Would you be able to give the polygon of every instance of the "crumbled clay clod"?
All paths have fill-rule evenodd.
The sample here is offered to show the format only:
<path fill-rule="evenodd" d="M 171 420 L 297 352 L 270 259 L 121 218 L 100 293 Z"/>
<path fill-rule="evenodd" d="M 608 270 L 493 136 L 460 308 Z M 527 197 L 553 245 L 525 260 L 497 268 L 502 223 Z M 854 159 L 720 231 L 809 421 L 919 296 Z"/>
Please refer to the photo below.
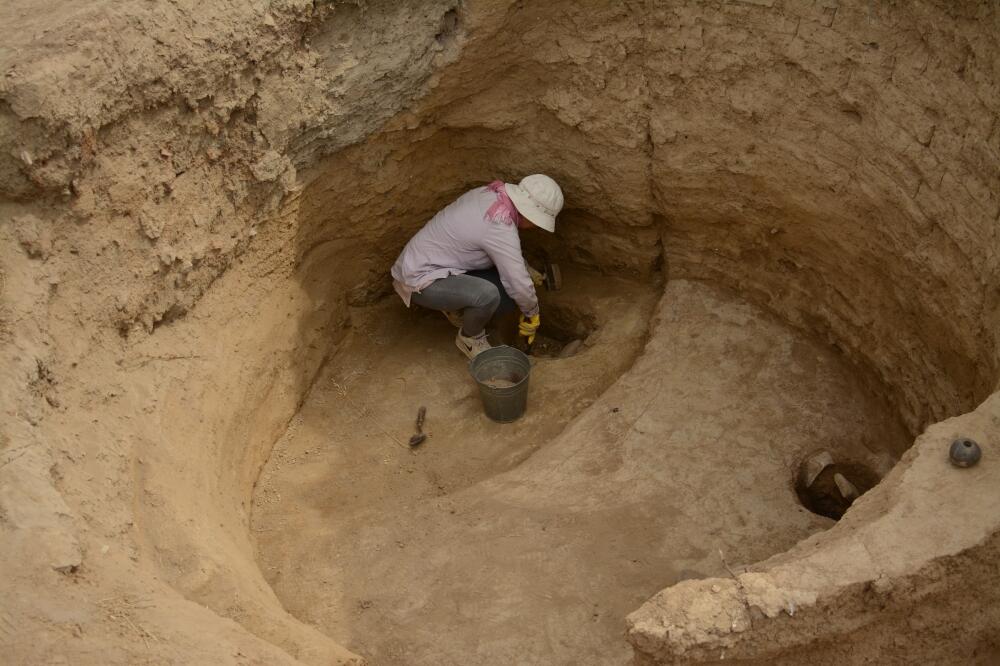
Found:
<path fill-rule="evenodd" d="M 258 182 L 271 182 L 277 180 L 290 164 L 287 159 L 275 151 L 269 150 L 255 163 L 251 167 L 251 171 Z"/>
<path fill-rule="evenodd" d="M 139 216 L 139 222 L 142 232 L 151 240 L 156 240 L 160 238 L 165 225 L 164 220 L 148 212 L 142 212 Z"/>
<path fill-rule="evenodd" d="M 773 618 L 793 607 L 797 609 L 815 604 L 817 599 L 817 593 L 813 590 L 800 587 L 789 587 L 777 582 L 771 575 L 761 572 L 748 572 L 740 575 L 739 579 L 746 594 L 746 604 L 760 609 L 766 617 Z"/>
<path fill-rule="evenodd" d="M 731 579 L 705 579 L 697 581 L 684 581 L 661 592 L 627 618 L 629 639 L 638 647 L 654 647 L 658 650 L 667 649 L 672 655 L 681 655 L 696 646 L 715 645 L 728 645 L 732 635 L 743 633 L 751 628 L 751 614 L 742 598 L 743 594 L 737 582 Z"/>
<path fill-rule="evenodd" d="M 48 258 L 52 248 L 51 230 L 45 222 L 33 215 L 24 215 L 13 218 L 18 240 L 21 246 L 30 258 L 43 260 Z"/>
<path fill-rule="evenodd" d="M 163 245 L 157 255 L 161 264 L 164 266 L 171 266 L 177 258 L 177 251 L 172 245 Z"/>

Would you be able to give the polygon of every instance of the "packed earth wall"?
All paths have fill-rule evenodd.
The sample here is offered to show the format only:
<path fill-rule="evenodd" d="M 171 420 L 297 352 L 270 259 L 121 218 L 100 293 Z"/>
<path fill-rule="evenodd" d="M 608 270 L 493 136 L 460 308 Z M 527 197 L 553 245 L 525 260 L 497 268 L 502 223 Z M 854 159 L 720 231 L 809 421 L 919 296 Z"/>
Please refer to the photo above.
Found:
<path fill-rule="evenodd" d="M 735 291 L 808 335 L 834 346 L 898 414 L 917 441 L 891 475 L 830 530 L 728 579 L 689 581 L 664 591 L 630 617 L 627 629 L 639 663 L 753 660 L 982 659 L 996 655 L 997 615 L 982 611 L 964 639 L 927 631 L 961 608 L 996 609 L 1000 404 L 996 399 L 1000 318 L 1000 11 L 988 1 L 883 3 L 792 0 L 713 2 L 304 2 L 56 3 L 13 1 L 0 14 L 0 351 L 3 361 L 0 440 L 0 641 L 14 661 L 350 663 L 361 659 L 285 611 L 259 572 L 247 532 L 249 495 L 272 446 L 348 327 L 348 308 L 388 294 L 387 268 L 406 239 L 438 208 L 470 185 L 544 171 L 561 183 L 568 201 L 552 256 L 615 275 L 701 279 Z M 984 462 L 968 472 L 946 467 L 946 443 L 961 434 L 983 444 Z"/>

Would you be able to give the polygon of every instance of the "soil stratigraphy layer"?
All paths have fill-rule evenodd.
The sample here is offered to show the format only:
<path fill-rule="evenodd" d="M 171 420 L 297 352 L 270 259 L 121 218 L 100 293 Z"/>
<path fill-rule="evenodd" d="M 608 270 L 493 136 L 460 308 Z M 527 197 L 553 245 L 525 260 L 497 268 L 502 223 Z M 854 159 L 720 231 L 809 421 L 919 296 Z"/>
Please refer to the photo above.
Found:
<path fill-rule="evenodd" d="M 874 466 L 892 463 L 886 450 L 906 442 L 905 432 L 861 388 L 835 352 L 802 339 L 753 306 L 700 283 L 676 281 L 668 285 L 646 347 L 634 366 L 599 397 L 607 376 L 598 368 L 622 368 L 633 354 L 607 338 L 616 325 L 628 329 L 646 307 L 648 288 L 614 286 L 620 297 L 591 299 L 599 327 L 589 340 L 597 341 L 572 358 L 538 361 L 533 372 L 528 417 L 513 425 L 492 424 L 482 415 L 475 387 L 450 339 L 453 330 L 437 313 L 408 312 L 394 299 L 355 313 L 355 330 L 328 365 L 275 451 L 258 485 L 252 524 L 262 569 L 287 609 L 378 664 L 543 664 L 626 663 L 631 651 L 621 638 L 625 615 L 655 592 L 683 578 L 725 575 L 726 566 L 763 559 L 832 524 L 799 506 L 792 485 L 797 463 L 807 451 L 821 447 Z M 420 404 L 428 406 L 428 441 L 414 454 L 401 445 Z"/>

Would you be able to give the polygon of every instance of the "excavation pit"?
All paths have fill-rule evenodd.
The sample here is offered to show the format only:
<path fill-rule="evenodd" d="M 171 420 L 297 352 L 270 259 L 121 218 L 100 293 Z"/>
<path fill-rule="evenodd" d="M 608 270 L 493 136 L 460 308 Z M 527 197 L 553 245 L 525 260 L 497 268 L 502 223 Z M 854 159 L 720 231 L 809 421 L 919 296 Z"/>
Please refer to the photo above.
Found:
<path fill-rule="evenodd" d="M 576 354 L 586 347 L 588 338 L 595 330 L 596 326 L 593 314 L 584 312 L 560 304 L 558 294 L 548 295 L 544 293 L 541 299 L 546 309 L 544 330 L 538 334 L 531 348 L 531 354 L 536 357 L 551 358 L 565 358 Z M 570 284 L 569 289 L 574 288 Z"/>
<path fill-rule="evenodd" d="M 813 513 L 838 521 L 856 500 L 874 487 L 880 480 L 878 475 L 869 467 L 861 463 L 845 460 L 840 460 L 825 467 L 813 478 L 803 474 L 801 466 L 796 475 L 795 492 L 803 506 Z"/>
<path fill-rule="evenodd" d="M 119 3 L 11 1 L 0 8 L 0 382 L 0 642 L 11 663 L 262 663 L 279 665 L 383 663 L 684 664 L 998 663 L 1000 618 L 999 398 L 1000 16 L 995 2 L 913 0 L 907 3 L 755 1 L 627 3 L 421 2 Z M 540 172 L 556 178 L 567 195 L 555 235 L 524 236 L 529 259 L 550 258 L 569 269 L 563 290 L 544 303 L 528 414 L 512 425 L 487 420 L 447 323 L 439 314 L 402 307 L 386 275 L 398 251 L 429 217 L 470 187 Z M 837 521 L 808 511 L 790 483 L 802 460 L 820 447 L 882 479 L 858 497 Z M 973 467 L 953 467 L 947 453 L 956 437 L 978 441 L 983 457 Z M 425 441 L 410 448 L 417 407 L 428 407 Z"/>
<path fill-rule="evenodd" d="M 530 407 L 524 418 L 512 424 L 494 424 L 484 416 L 464 360 L 450 342 L 455 330 L 436 312 L 406 309 L 395 295 L 351 312 L 351 332 L 334 353 L 264 469 L 256 489 L 252 523 L 261 569 L 287 609 L 379 664 L 546 663 L 616 663 L 627 659 L 628 647 L 619 639 L 623 617 L 641 600 L 696 570 L 702 576 L 723 575 L 730 563 L 758 561 L 830 526 L 828 520 L 803 511 L 782 481 L 785 461 L 801 458 L 804 440 L 852 457 L 885 456 L 891 462 L 908 438 L 897 417 L 869 392 L 833 349 L 805 338 L 730 292 L 697 282 L 639 282 L 570 267 L 571 287 L 551 296 L 542 307 L 575 336 L 586 333 L 587 352 L 563 359 L 537 359 L 532 370 Z M 426 441 L 415 455 L 399 445 L 419 404 L 427 406 Z M 840 444 L 846 426 L 852 446 Z"/>

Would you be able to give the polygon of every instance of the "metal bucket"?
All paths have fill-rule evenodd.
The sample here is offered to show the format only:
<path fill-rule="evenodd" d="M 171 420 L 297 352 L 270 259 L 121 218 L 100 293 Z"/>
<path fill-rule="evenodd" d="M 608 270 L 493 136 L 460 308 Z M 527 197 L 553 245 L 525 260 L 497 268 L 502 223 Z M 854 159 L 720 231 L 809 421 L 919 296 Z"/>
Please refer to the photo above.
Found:
<path fill-rule="evenodd" d="M 504 423 L 515 421 L 523 415 L 526 410 L 530 371 L 531 367 L 529 358 L 522 352 L 510 346 L 498 346 L 480 353 L 469 364 L 470 373 L 478 385 L 485 413 L 492 420 Z"/>

